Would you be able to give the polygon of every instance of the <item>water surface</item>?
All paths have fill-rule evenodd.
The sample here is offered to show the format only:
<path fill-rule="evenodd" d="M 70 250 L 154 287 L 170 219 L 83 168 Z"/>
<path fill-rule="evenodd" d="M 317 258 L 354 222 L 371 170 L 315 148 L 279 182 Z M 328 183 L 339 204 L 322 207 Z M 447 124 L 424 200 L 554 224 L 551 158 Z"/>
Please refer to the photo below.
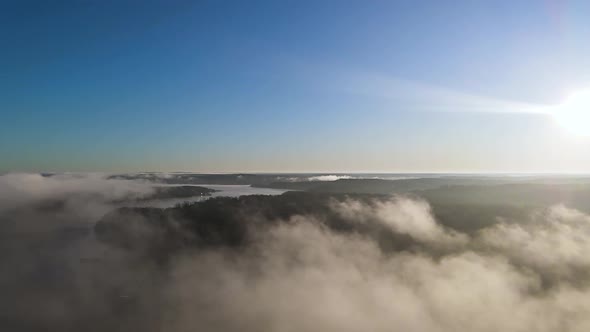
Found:
<path fill-rule="evenodd" d="M 245 195 L 279 195 L 289 190 L 251 187 L 250 185 L 198 185 L 199 187 L 203 187 L 215 190 L 210 196 L 199 196 L 179 198 L 162 199 L 158 199 L 141 202 L 136 202 L 124 205 L 126 206 L 143 207 L 152 207 L 163 208 L 174 207 L 175 205 L 187 202 L 191 203 L 205 200 L 214 197 L 239 197 Z"/>

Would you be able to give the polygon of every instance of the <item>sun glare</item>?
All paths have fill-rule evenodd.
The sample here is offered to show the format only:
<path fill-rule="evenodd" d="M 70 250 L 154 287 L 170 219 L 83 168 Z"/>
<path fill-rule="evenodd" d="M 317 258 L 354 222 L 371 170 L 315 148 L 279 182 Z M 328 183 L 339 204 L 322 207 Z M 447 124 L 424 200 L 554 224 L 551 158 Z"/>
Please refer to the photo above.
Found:
<path fill-rule="evenodd" d="M 574 92 L 560 105 L 554 110 L 553 115 L 556 121 L 567 130 L 575 135 L 584 136 L 590 136 L 590 89 Z"/>

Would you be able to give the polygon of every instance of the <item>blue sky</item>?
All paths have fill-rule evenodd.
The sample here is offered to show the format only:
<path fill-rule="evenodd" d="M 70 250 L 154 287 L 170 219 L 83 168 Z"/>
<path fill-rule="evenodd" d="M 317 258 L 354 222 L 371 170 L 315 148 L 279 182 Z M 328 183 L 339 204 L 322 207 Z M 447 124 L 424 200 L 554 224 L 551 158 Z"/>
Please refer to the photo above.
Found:
<path fill-rule="evenodd" d="M 1 66 L 0 83 L 0 171 L 136 171 L 140 170 L 246 172 L 590 172 L 590 138 L 574 135 L 561 127 L 550 116 L 529 111 L 561 102 L 573 91 L 590 87 L 590 2 L 584 1 L 162 1 L 10 1 L 0 3 Z"/>

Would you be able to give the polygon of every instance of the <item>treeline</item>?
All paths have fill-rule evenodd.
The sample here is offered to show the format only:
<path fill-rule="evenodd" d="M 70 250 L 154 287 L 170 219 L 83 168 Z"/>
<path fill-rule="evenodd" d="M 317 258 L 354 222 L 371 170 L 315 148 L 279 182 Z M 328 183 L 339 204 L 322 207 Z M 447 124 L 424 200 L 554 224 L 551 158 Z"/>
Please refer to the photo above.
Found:
<path fill-rule="evenodd" d="M 403 250 L 415 245 L 409 238 L 393 233 L 381 223 L 360 223 L 345 217 L 330 207 L 337 203 L 351 200 L 369 205 L 392 199 L 390 195 L 344 194 L 334 194 L 299 192 L 288 192 L 277 196 L 251 195 L 237 198 L 221 197 L 212 198 L 201 202 L 181 204 L 173 208 L 162 209 L 152 208 L 122 208 L 109 213 L 96 224 L 95 229 L 96 235 L 101 241 L 143 254 L 164 263 L 172 253 L 187 249 L 218 247 L 237 248 L 249 244 L 259 229 L 282 223 L 293 222 L 292 216 L 311 216 L 305 220 L 319 223 L 331 230 L 339 232 L 353 232 L 374 238 L 384 250 Z M 530 213 L 532 208 L 528 206 L 520 206 L 479 204 L 432 204 L 432 213 L 442 225 L 466 233 L 471 233 L 495 223 L 501 218 L 506 221 L 522 221 Z"/>

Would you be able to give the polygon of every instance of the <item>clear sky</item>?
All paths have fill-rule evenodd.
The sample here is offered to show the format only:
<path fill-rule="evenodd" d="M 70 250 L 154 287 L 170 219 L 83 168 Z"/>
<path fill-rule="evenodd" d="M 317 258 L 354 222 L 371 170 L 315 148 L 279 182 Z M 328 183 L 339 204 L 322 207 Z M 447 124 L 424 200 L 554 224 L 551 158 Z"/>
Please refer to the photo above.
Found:
<path fill-rule="evenodd" d="M 586 136 L 572 131 L 541 110 L 561 104 L 573 92 L 590 88 L 590 1 L 149 1 L 4 1 L 0 2 L 0 171 L 170 171 L 233 172 L 590 172 L 590 120 Z M 578 124 L 585 123 L 580 115 L 573 120 Z"/>

